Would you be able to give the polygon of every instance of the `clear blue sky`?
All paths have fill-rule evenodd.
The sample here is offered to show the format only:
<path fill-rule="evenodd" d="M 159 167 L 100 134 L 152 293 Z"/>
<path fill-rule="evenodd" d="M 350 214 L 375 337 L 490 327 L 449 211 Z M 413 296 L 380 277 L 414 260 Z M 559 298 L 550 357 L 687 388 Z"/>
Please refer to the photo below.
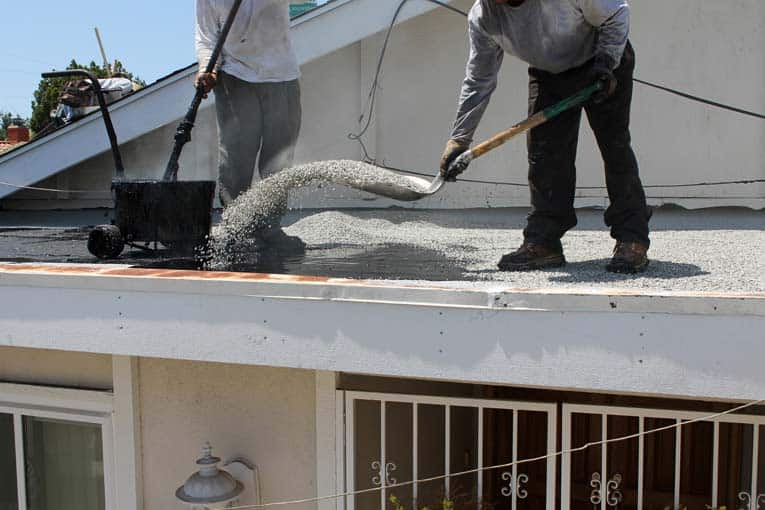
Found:
<path fill-rule="evenodd" d="M 3 28 L 0 43 L 0 111 L 7 111 L 27 117 L 31 114 L 31 98 L 40 78 L 40 73 L 54 68 L 64 69 L 72 58 L 85 63 L 102 61 L 94 32 L 96 26 L 100 29 L 108 58 L 121 60 L 128 70 L 149 83 L 172 71 L 194 62 L 194 2 L 190 0 L 139 0 L 68 3 L 54 0 L 28 0 L 24 1 L 2 1 Z"/>
<path fill-rule="evenodd" d="M 58 0 L 27 0 L 18 2 L 3 2 L 3 27 L 0 45 L 0 110 L 16 113 L 26 117 L 31 114 L 30 102 L 41 72 L 55 68 L 63 69 L 73 57 L 81 62 L 102 61 L 93 28 L 99 26 L 109 60 L 120 59 L 126 68 L 146 81 L 151 82 L 171 71 L 194 62 L 194 2 L 178 0 L 139 0 L 80 3 L 76 9 Z"/>

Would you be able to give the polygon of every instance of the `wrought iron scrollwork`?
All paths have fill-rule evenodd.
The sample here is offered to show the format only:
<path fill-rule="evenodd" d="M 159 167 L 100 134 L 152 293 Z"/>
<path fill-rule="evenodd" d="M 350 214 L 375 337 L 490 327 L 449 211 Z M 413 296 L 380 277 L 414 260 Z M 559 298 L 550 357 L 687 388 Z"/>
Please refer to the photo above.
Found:
<path fill-rule="evenodd" d="M 605 484 L 604 489 L 600 473 L 594 472 L 591 478 L 590 485 L 593 489 L 590 495 L 590 501 L 595 506 L 602 505 L 605 489 L 605 498 L 606 506 L 614 508 L 623 503 L 623 494 L 621 490 L 621 486 L 623 479 L 622 475 L 617 473 L 609 480 Z"/>
<path fill-rule="evenodd" d="M 517 479 L 514 479 L 512 472 L 506 471 L 501 474 L 502 480 L 507 481 L 508 485 L 501 488 L 501 494 L 505 497 L 510 497 L 515 493 L 518 499 L 526 499 L 528 496 L 528 492 L 524 487 L 524 485 L 528 484 L 529 479 L 528 475 L 522 473 L 517 476 Z"/>
<path fill-rule="evenodd" d="M 764 508 L 765 502 L 765 494 L 760 494 L 753 498 L 751 494 L 747 492 L 743 491 L 738 494 L 738 499 L 743 503 L 739 510 L 759 510 Z"/>
<path fill-rule="evenodd" d="M 372 472 L 378 473 L 372 477 L 372 483 L 376 486 L 382 486 L 384 480 L 384 485 L 395 485 L 398 481 L 390 475 L 391 473 L 397 469 L 396 463 L 390 462 L 386 463 L 384 469 L 380 461 L 375 461 L 371 463 Z"/>

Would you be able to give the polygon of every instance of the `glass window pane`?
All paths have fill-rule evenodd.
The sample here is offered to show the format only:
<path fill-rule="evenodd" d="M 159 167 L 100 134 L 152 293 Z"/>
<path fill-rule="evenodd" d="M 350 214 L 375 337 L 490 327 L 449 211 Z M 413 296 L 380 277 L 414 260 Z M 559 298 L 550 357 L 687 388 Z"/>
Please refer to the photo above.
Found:
<path fill-rule="evenodd" d="M 512 455 L 513 439 L 513 411 L 501 409 L 484 409 L 483 436 L 483 466 L 486 467 L 510 463 L 513 459 Z M 494 510 L 508 510 L 512 508 L 511 478 L 512 467 L 483 471 L 482 508 L 490 508 Z"/>
<path fill-rule="evenodd" d="M 529 459 L 543 456 L 547 454 L 547 436 L 548 420 L 547 413 L 541 412 L 518 411 L 518 460 Z M 519 486 L 517 506 L 519 510 L 529 509 L 537 510 L 546 508 L 547 460 L 543 460 L 530 463 L 520 464 L 517 469 Z"/>
<path fill-rule="evenodd" d="M 626 510 L 637 508 L 639 439 L 636 437 L 632 439 L 607 444 L 607 461 L 608 479 L 611 484 L 607 496 L 609 501 L 617 504 L 618 508 Z M 638 417 L 618 416 L 609 415 L 607 419 L 607 433 L 608 439 L 616 439 L 636 435 L 639 431 L 639 421 Z"/>
<path fill-rule="evenodd" d="M 380 468 L 379 464 L 381 448 L 381 403 L 378 401 L 354 400 L 354 464 L 355 468 L 354 479 L 354 490 L 360 490 L 373 488 L 380 485 Z M 380 510 L 381 504 L 381 497 L 379 492 L 373 491 L 368 493 L 359 494 L 355 496 L 355 507 L 359 509 Z"/>
<path fill-rule="evenodd" d="M 732 510 L 740 507 L 741 503 L 739 496 L 742 492 L 750 493 L 752 485 L 752 466 L 753 426 L 748 424 L 721 423 L 719 427 L 718 503 L 718 508 L 725 507 Z"/>
<path fill-rule="evenodd" d="M 23 417 L 24 437 L 24 449 L 28 506 L 30 510 L 95 510 L 104 508 L 104 479 L 101 425 L 76 423 L 33 417 Z"/>
<path fill-rule="evenodd" d="M 445 475 L 445 407 L 440 405 L 419 404 L 418 409 L 418 479 L 423 479 Z M 444 483 L 443 479 L 431 482 L 419 483 L 417 489 L 418 493 L 417 508 L 427 507 L 431 509 L 441 509 L 441 502 L 445 494 Z"/>
<path fill-rule="evenodd" d="M 593 510 L 593 500 L 597 495 L 592 484 L 600 484 L 602 465 L 601 446 L 597 445 L 578 452 L 571 453 L 571 510 Z M 602 441 L 602 415 L 573 413 L 571 421 L 571 447 L 579 448 L 589 443 Z"/>
<path fill-rule="evenodd" d="M 389 485 L 413 480 L 413 435 L 412 431 L 413 415 L 413 407 L 411 403 L 388 402 L 386 406 L 386 461 L 388 476 L 386 483 Z M 405 508 L 412 508 L 412 486 L 406 486 L 392 489 L 387 492 L 388 500 L 387 508 L 393 508 L 390 502 L 390 496 L 394 495 Z"/>
<path fill-rule="evenodd" d="M 474 407 L 463 407 L 453 406 L 451 410 L 450 461 L 450 473 L 456 473 L 477 468 L 478 432 L 478 409 Z M 450 489 L 449 493 L 450 499 L 454 502 L 455 508 L 468 510 L 477 508 L 477 473 L 450 477 Z"/>
<path fill-rule="evenodd" d="M 710 422 L 698 422 L 684 425 L 682 429 L 680 500 L 681 505 L 690 508 L 705 508 L 712 504 L 712 488 L 714 425 Z"/>
<path fill-rule="evenodd" d="M 647 434 L 644 439 L 644 509 L 649 510 L 663 510 L 674 507 L 675 443 L 675 429 L 669 429 L 659 432 Z M 670 419 L 646 418 L 644 426 L 646 432 L 673 425 L 677 421 Z"/>
<path fill-rule="evenodd" d="M 0 510 L 17 510 L 18 506 L 15 451 L 13 415 L 0 414 Z"/>

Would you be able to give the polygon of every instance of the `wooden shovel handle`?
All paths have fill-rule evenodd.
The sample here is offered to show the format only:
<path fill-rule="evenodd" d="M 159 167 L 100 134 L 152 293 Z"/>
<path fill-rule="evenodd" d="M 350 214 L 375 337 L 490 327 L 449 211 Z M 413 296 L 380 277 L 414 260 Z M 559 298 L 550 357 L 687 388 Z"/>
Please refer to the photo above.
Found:
<path fill-rule="evenodd" d="M 502 145 L 511 139 L 533 128 L 542 124 L 548 120 L 544 115 L 544 112 L 538 112 L 538 113 L 504 131 L 500 132 L 489 139 L 479 144 L 471 149 L 474 157 L 479 157 L 492 150 Z"/>
<path fill-rule="evenodd" d="M 511 139 L 529 130 L 542 124 L 568 110 L 583 104 L 596 92 L 601 89 L 602 85 L 600 83 L 596 83 L 550 107 L 533 115 L 525 120 L 481 143 L 471 149 L 473 158 L 477 158 L 502 145 Z"/>

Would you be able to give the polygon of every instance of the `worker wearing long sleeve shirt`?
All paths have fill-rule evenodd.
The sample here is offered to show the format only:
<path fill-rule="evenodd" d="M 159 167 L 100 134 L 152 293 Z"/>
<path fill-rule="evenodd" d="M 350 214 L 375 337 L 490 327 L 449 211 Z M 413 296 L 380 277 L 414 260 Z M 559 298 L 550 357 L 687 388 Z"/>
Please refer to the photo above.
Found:
<path fill-rule="evenodd" d="M 219 142 L 219 196 L 223 205 L 227 206 L 251 186 L 256 164 L 262 179 L 292 165 L 294 150 L 301 124 L 300 75 L 298 63 L 290 42 L 289 0 L 244 0 L 230 31 L 214 73 L 204 73 L 234 0 L 196 0 L 196 47 L 200 71 L 196 82 L 215 94 Z M 277 224 L 268 234 L 275 240 L 286 237 Z"/>
<path fill-rule="evenodd" d="M 448 170 L 451 162 L 468 149 L 497 83 L 497 77 L 505 52 L 529 63 L 529 114 L 539 112 L 599 80 L 604 87 L 584 108 L 603 157 L 610 204 L 604 215 L 617 244 L 607 270 L 618 272 L 641 272 L 648 266 L 647 250 L 650 245 L 648 223 L 650 215 L 631 142 L 629 124 L 635 56 L 629 40 L 630 10 L 626 0 L 477 0 L 469 15 L 470 53 L 454 126 L 441 162 L 442 173 L 450 177 Z M 575 185 L 575 161 L 582 108 L 575 108 L 528 132 L 529 180 L 532 210 L 528 218 L 522 247 L 503 257 L 499 264 L 500 269 L 510 271 L 562 266 L 566 264 L 560 238 L 577 223 L 574 207 Z"/>

